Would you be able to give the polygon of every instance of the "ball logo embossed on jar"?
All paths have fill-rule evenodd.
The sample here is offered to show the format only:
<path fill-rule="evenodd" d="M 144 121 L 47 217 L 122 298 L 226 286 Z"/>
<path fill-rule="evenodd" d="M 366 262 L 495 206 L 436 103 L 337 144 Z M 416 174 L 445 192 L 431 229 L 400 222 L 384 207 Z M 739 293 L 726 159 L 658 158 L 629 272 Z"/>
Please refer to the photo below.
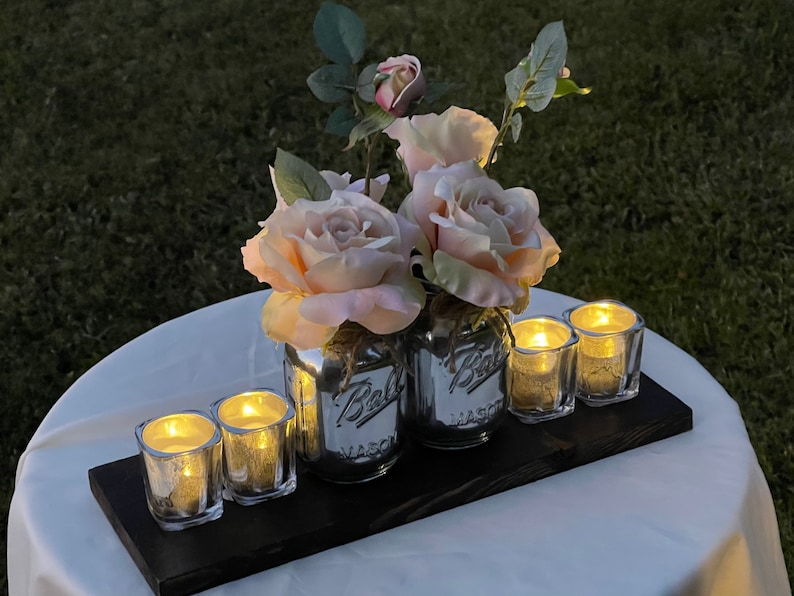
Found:
<path fill-rule="evenodd" d="M 403 370 L 400 366 L 391 370 L 383 388 L 373 389 L 373 378 L 367 378 L 363 380 L 351 383 L 345 391 L 336 394 L 333 399 L 335 406 L 339 407 L 344 404 L 336 422 L 336 427 L 341 427 L 344 421 L 355 423 L 356 428 L 360 428 L 384 409 L 390 404 L 398 400 L 405 386 L 403 378 Z"/>
<path fill-rule="evenodd" d="M 394 350 L 387 347 L 382 339 L 374 338 L 372 342 L 363 342 L 349 351 L 315 349 L 298 352 L 290 345 L 285 346 L 284 373 L 286 389 L 296 404 L 298 432 L 298 453 L 306 469 L 327 480 L 340 483 L 363 482 L 385 474 L 396 461 L 403 449 L 398 407 L 405 394 L 407 373 L 394 356 Z"/>
<path fill-rule="evenodd" d="M 401 415 L 406 428 L 415 440 L 427 446 L 442 449 L 460 449 L 479 445 L 486 441 L 500 425 L 506 411 L 506 383 L 505 366 L 510 349 L 507 314 L 496 308 L 484 309 L 465 304 L 448 295 L 438 294 L 408 333 L 405 342 L 406 356 L 414 373 L 407 379 L 406 397 L 401 404 Z"/>
<path fill-rule="evenodd" d="M 490 377 L 501 370 L 507 357 L 503 350 L 497 351 L 493 345 L 474 344 L 457 351 L 444 361 L 444 364 L 451 367 L 455 366 L 457 370 L 451 380 L 449 387 L 450 393 L 457 388 L 464 389 L 467 394 L 471 394 Z"/>

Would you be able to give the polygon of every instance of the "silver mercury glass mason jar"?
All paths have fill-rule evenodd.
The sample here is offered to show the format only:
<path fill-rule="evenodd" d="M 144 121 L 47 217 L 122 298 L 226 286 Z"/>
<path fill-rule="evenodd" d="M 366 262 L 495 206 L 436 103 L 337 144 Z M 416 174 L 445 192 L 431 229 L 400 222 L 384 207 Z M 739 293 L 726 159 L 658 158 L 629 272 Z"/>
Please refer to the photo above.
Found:
<path fill-rule="evenodd" d="M 339 483 L 354 483 L 367 481 L 385 474 L 394 464 L 400 455 L 403 441 L 399 415 L 399 403 L 406 389 L 406 373 L 395 348 L 387 342 L 393 340 L 362 331 L 358 339 L 339 341 L 336 337 L 329 347 L 298 351 L 289 345 L 285 346 L 284 369 L 286 391 L 295 404 L 297 428 L 297 452 L 307 469 L 326 480 Z"/>
<path fill-rule="evenodd" d="M 487 441 L 502 421 L 507 409 L 505 364 L 510 350 L 508 315 L 500 309 L 476 307 L 437 290 L 428 292 L 428 304 L 405 335 L 405 350 L 412 373 L 408 380 L 409 388 L 405 399 L 401 404 L 401 412 L 407 431 L 412 438 L 428 446 L 443 449 L 459 449 L 476 446 Z"/>

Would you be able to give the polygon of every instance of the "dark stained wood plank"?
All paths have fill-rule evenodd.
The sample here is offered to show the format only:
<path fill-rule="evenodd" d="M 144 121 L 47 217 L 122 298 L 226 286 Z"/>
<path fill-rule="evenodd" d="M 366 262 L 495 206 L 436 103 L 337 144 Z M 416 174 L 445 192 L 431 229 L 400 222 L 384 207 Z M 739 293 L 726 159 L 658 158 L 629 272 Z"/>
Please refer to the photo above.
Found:
<path fill-rule="evenodd" d="M 636 399 L 600 408 L 590 408 L 578 402 L 575 412 L 568 417 L 535 425 L 523 425 L 510 415 L 496 434 L 484 445 L 461 451 L 440 451 L 411 445 L 387 476 L 362 485 L 333 485 L 299 469 L 297 491 L 286 497 L 247 508 L 226 501 L 223 516 L 217 521 L 176 533 L 162 532 L 151 517 L 146 506 L 139 455 L 91 469 L 88 474 L 92 492 L 154 593 L 166 596 L 190 594 L 349 542 L 564 471 L 692 429 L 692 409 L 643 374 L 639 395 Z"/>

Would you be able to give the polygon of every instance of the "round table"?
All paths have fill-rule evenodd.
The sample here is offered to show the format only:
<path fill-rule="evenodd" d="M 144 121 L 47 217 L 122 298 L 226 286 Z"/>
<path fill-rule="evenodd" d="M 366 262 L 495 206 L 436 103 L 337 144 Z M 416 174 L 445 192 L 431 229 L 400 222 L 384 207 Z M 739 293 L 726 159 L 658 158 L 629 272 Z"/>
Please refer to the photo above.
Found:
<path fill-rule="evenodd" d="M 758 594 L 783 596 L 790 593 L 771 496 L 735 402 L 693 358 L 647 329 L 641 369 L 693 409 L 693 430 L 230 583 L 205 592 L 212 595 L 361 594 L 520 594 L 567 595 Z M 151 594 L 150 589 L 90 492 L 86 470 L 137 453 L 133 427 L 142 420 L 184 409 L 205 409 L 216 398 L 255 387 L 280 385 L 282 372 L 274 345 L 263 335 L 258 321 L 267 290 L 219 303 L 163 324 L 115 351 L 82 376 L 51 409 L 20 458 L 9 518 L 8 569 L 10 594 L 64 595 Z M 560 313 L 578 300 L 535 288 L 527 315 Z"/>

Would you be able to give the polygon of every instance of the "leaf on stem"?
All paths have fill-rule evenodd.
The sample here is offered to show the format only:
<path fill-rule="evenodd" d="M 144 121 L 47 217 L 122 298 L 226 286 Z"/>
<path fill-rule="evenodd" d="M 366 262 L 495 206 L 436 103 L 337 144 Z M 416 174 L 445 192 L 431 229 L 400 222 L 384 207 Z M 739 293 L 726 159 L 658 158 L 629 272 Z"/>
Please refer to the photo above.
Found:
<path fill-rule="evenodd" d="M 378 64 L 374 63 L 365 67 L 358 76 L 357 85 L 357 93 L 362 100 L 368 103 L 375 103 L 375 93 L 376 91 L 374 81 L 377 71 Z"/>
<path fill-rule="evenodd" d="M 506 92 L 511 104 L 517 103 L 521 94 L 523 88 L 528 79 L 528 75 L 520 63 L 519 65 L 507 73 L 506 72 L 505 78 Z"/>
<path fill-rule="evenodd" d="M 354 146 L 358 141 L 365 138 L 374 133 L 381 131 L 390 125 L 396 118 L 382 109 L 376 104 L 368 106 L 364 118 L 352 129 L 349 135 L 349 141 L 344 150 L 348 150 Z"/>
<path fill-rule="evenodd" d="M 363 56 L 366 45 L 366 33 L 364 24 L 355 12 L 348 8 L 331 2 L 323 2 L 315 18 L 313 29 L 316 42 L 324 55 L 336 64 L 348 66 L 359 62 Z"/>
<path fill-rule="evenodd" d="M 300 198 L 316 201 L 327 200 L 331 194 L 331 189 L 329 185 L 316 169 L 303 160 L 278 147 L 274 166 L 276 183 L 279 192 L 286 203 L 290 205 Z"/>
<path fill-rule="evenodd" d="M 574 81 L 569 78 L 559 78 L 556 82 L 556 88 L 553 97 L 556 99 L 571 94 L 587 95 L 592 91 L 592 87 L 580 88 Z"/>
<path fill-rule="evenodd" d="M 463 88 L 463 85 L 458 83 L 451 83 L 436 81 L 432 82 L 428 82 L 426 86 L 426 91 L 421 101 L 428 103 L 436 101 L 451 91 Z"/>
<path fill-rule="evenodd" d="M 310 74 L 306 81 L 312 93 L 321 101 L 328 103 L 336 103 L 344 101 L 350 97 L 355 87 L 356 79 L 349 67 L 336 64 L 329 64 L 321 67 Z"/>
<path fill-rule="evenodd" d="M 552 99 L 556 88 L 556 79 L 552 78 L 548 78 L 536 82 L 527 92 L 524 97 L 525 105 L 535 112 L 539 112 L 546 108 Z"/>
<path fill-rule="evenodd" d="M 565 61 L 567 50 L 567 41 L 562 20 L 547 24 L 541 31 L 534 42 L 529 62 L 529 76 L 539 81 L 550 78 L 555 80 Z"/>
<path fill-rule="evenodd" d="M 325 132 L 347 138 L 352 130 L 359 121 L 352 109 L 348 106 L 339 106 L 330 114 L 325 128 Z"/>
<path fill-rule="evenodd" d="M 522 125 L 522 117 L 520 113 L 516 111 L 512 117 L 510 123 L 512 138 L 514 143 L 518 142 L 520 136 Z"/>

